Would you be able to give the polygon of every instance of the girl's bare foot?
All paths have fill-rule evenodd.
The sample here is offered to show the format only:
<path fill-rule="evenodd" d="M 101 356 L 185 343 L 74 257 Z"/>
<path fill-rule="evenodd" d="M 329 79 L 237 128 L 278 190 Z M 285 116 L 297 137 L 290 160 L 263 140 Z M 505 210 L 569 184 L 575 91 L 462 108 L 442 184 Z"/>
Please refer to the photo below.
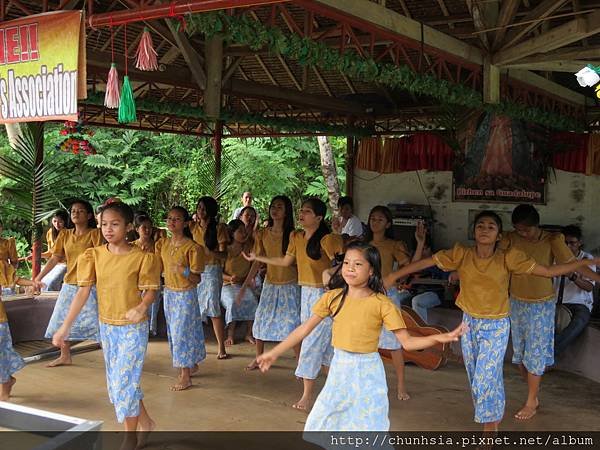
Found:
<path fill-rule="evenodd" d="M 180 376 L 178 382 L 170 387 L 171 392 L 172 391 L 181 391 L 189 389 L 192 385 L 191 378 L 187 376 L 184 377 Z"/>
<path fill-rule="evenodd" d="M 138 422 L 137 433 L 137 444 L 134 450 L 140 450 L 146 446 L 147 441 L 149 434 L 157 427 L 154 421 L 148 417 L 144 420 L 142 420 L 142 416 L 140 416 L 140 421 Z"/>
<path fill-rule="evenodd" d="M 404 390 L 398 390 L 398 392 L 397 396 L 398 400 L 405 401 L 410 399 L 411 398 L 409 394 Z"/>
<path fill-rule="evenodd" d="M 196 374 L 199 370 L 200 368 L 198 363 L 196 363 L 190 370 L 190 375 L 192 375 Z"/>
<path fill-rule="evenodd" d="M 15 378 L 11 376 L 8 382 L 2 383 L 2 386 L 0 394 L 0 401 L 7 401 L 9 400 L 12 388 L 16 382 Z"/>
<path fill-rule="evenodd" d="M 71 365 L 72 363 L 71 355 L 67 356 L 62 355 L 58 357 L 58 358 L 51 362 L 46 365 L 47 368 L 56 367 L 66 365 Z"/>
<path fill-rule="evenodd" d="M 230 357 L 231 356 L 224 352 L 220 352 L 219 354 L 218 352 L 217 359 L 220 360 L 229 359 Z"/>
<path fill-rule="evenodd" d="M 529 404 L 527 403 L 516 413 L 514 417 L 520 420 L 526 420 L 531 419 L 537 412 L 537 408 L 538 410 L 539 403 L 538 399 L 536 399 L 534 404 Z"/>
<path fill-rule="evenodd" d="M 308 412 L 308 411 L 310 407 L 310 399 L 304 396 L 300 399 L 300 400 L 292 405 L 292 408 Z"/>
<path fill-rule="evenodd" d="M 230 346 L 234 345 L 234 338 L 230 336 L 229 336 L 225 339 L 224 344 L 226 346 Z"/>
<path fill-rule="evenodd" d="M 246 337 L 245 335 L 245 340 L 249 342 L 250 344 L 255 345 L 256 343 L 256 342 L 252 335 L 247 335 Z"/>
<path fill-rule="evenodd" d="M 255 358 L 252 363 L 248 364 L 245 369 L 247 371 L 252 371 L 258 369 L 259 367 L 258 363 L 257 362 Z"/>

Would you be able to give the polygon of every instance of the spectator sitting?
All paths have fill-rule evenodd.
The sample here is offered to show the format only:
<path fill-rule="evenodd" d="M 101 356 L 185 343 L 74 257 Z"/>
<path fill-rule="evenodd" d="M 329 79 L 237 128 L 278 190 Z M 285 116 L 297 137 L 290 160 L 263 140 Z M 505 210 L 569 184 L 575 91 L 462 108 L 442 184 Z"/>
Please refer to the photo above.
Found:
<path fill-rule="evenodd" d="M 350 237 L 361 237 L 363 234 L 363 225 L 359 218 L 353 214 L 353 201 L 351 197 L 343 196 L 338 199 L 338 205 L 340 217 L 333 221 L 332 225 L 335 232 Z"/>
<path fill-rule="evenodd" d="M 239 219 L 239 217 L 243 209 L 247 207 L 252 206 L 253 197 L 252 192 L 248 191 L 245 191 L 242 195 L 242 206 L 235 209 L 230 219 L 230 220 Z"/>
<path fill-rule="evenodd" d="M 554 350 L 555 356 L 563 352 L 575 338 L 581 334 L 589 322 L 593 303 L 593 293 L 594 283 L 575 272 L 570 275 L 565 275 L 562 303 L 572 312 L 572 319 L 569 325 L 561 332 L 556 334 L 555 339 L 555 346 Z M 583 251 L 582 233 L 580 227 L 573 225 L 569 225 L 563 229 L 566 244 L 578 260 L 587 259 L 593 259 L 592 255 Z M 555 280 L 555 287 L 557 291 L 557 299 L 560 294 L 560 277 Z M 590 269 L 596 271 L 596 266 L 590 265 Z"/>

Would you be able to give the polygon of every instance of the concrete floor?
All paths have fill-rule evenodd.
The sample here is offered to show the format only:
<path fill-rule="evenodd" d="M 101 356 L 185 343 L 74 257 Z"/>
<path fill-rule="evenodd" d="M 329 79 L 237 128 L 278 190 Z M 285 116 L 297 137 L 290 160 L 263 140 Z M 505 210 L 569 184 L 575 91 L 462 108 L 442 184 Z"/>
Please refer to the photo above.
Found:
<path fill-rule="evenodd" d="M 231 359 L 217 361 L 214 341 L 207 344 L 208 356 L 194 380 L 194 388 L 181 392 L 170 392 L 169 387 L 175 380 L 177 372 L 172 368 L 168 346 L 165 340 L 152 340 L 149 345 L 142 382 L 146 406 L 161 431 L 301 431 L 307 415 L 289 406 L 300 397 L 302 384 L 293 377 L 295 362 L 291 353 L 282 359 L 266 374 L 242 370 L 253 356 L 254 347 L 249 344 L 238 344 L 230 349 Z M 103 430 L 122 430 L 122 425 L 118 424 L 106 393 L 102 351 L 94 351 L 74 356 L 74 366 L 45 369 L 46 361 L 32 363 L 19 372 L 11 401 L 15 403 L 82 418 L 104 421 Z M 391 430 L 440 431 L 481 429 L 472 420 L 473 410 L 464 367 L 456 363 L 450 363 L 439 371 L 429 371 L 410 365 L 406 369 L 407 386 L 412 399 L 403 403 L 395 399 L 395 377 L 391 364 L 386 364 L 390 397 Z M 538 414 L 531 421 L 519 422 L 511 417 L 526 397 L 526 387 L 513 367 L 506 365 L 505 370 L 505 384 L 507 395 L 507 414 L 501 426 L 502 430 L 540 431 L 545 430 L 600 431 L 598 416 L 600 400 L 600 385 L 587 379 L 558 371 L 551 372 L 544 377 Z M 322 376 L 318 381 L 319 391 L 325 381 Z"/>

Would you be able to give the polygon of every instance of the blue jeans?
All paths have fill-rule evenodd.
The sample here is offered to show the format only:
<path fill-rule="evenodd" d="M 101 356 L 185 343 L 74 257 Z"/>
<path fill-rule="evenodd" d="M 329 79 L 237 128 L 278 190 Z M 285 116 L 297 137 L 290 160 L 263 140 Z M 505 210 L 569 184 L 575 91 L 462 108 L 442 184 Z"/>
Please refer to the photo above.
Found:
<path fill-rule="evenodd" d="M 589 322 L 591 314 L 587 306 L 580 304 L 567 304 L 563 303 L 573 314 L 572 320 L 568 326 L 559 334 L 555 335 L 555 343 L 554 352 L 555 356 L 563 352 L 583 331 Z"/>
<path fill-rule="evenodd" d="M 427 324 L 428 318 L 427 310 L 441 304 L 441 301 L 437 293 L 429 291 L 417 295 L 412 298 L 412 308 Z"/>

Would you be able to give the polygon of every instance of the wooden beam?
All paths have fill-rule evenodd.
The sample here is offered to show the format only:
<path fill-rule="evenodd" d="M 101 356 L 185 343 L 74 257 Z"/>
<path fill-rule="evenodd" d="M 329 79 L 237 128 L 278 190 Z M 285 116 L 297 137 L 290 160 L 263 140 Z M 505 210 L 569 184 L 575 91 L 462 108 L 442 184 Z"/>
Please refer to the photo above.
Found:
<path fill-rule="evenodd" d="M 600 54 L 600 46 L 595 46 L 586 48 L 580 47 L 572 47 L 562 48 L 554 51 L 541 54 L 538 54 L 523 58 L 515 62 L 515 64 L 537 63 L 542 62 L 564 61 L 569 60 L 582 60 L 598 58 Z"/>
<path fill-rule="evenodd" d="M 516 16 L 517 11 L 521 0 L 504 0 L 501 7 L 496 27 L 502 27 L 497 30 L 494 36 L 494 40 L 492 44 L 492 49 L 495 49 L 499 48 L 505 36 L 507 30 L 505 27 L 511 23 Z"/>
<path fill-rule="evenodd" d="M 526 70 L 512 69 L 508 71 L 508 76 L 529 85 L 534 86 L 538 89 L 544 90 L 565 101 L 579 105 L 585 105 L 587 104 L 585 96 L 562 86 L 532 72 Z"/>
<path fill-rule="evenodd" d="M 579 17 L 539 35 L 513 47 L 502 50 L 494 55 L 494 63 L 498 65 L 504 65 L 536 53 L 544 53 L 565 46 L 582 39 L 600 32 L 600 10 L 599 10 L 583 17 Z"/>
<path fill-rule="evenodd" d="M 417 42 L 421 41 L 421 23 L 406 16 L 400 14 L 369 1 L 365 0 L 342 1 L 336 0 L 313 0 L 309 3 L 315 3 L 371 23 L 384 30 L 404 36 Z M 440 50 L 474 64 L 483 65 L 483 55 L 481 50 L 424 24 L 423 29 L 424 45 Z M 310 4 L 300 0 L 296 0 L 310 8 Z"/>
<path fill-rule="evenodd" d="M 192 46 L 184 32 L 177 30 L 175 25 L 169 19 L 166 22 L 169 29 L 190 70 L 195 81 L 200 89 L 205 89 L 207 85 L 207 76 L 202 65 L 202 59 Z"/>
<path fill-rule="evenodd" d="M 312 68 L 318 79 L 321 85 L 329 97 L 333 97 L 333 95 L 327 83 L 316 66 L 312 66 Z"/>
<path fill-rule="evenodd" d="M 496 17 L 494 17 L 491 8 L 486 7 L 487 4 L 480 3 L 476 0 L 465 0 L 470 13 L 473 18 L 473 22 L 476 30 L 480 32 L 478 35 L 485 49 L 490 50 L 490 42 L 487 33 L 483 30 L 487 30 L 491 24 L 496 24 Z M 496 10 L 496 16 L 497 14 L 497 8 Z M 496 7 L 498 6 L 494 3 Z"/>
<path fill-rule="evenodd" d="M 512 30 L 507 33 L 503 48 L 507 48 L 511 46 L 522 37 L 535 27 L 546 17 L 551 15 L 555 11 L 566 3 L 569 0 L 544 0 L 524 17 L 520 20 L 523 22 L 527 22 L 531 20 L 539 19 L 539 21 L 527 24 L 522 27 Z"/>
<path fill-rule="evenodd" d="M 303 90 L 301 85 L 298 81 L 288 65 L 284 59 L 281 55 L 281 54 L 277 53 L 277 57 L 291 80 L 299 91 Z"/>
<path fill-rule="evenodd" d="M 278 86 L 280 86 L 279 85 L 268 68 L 267 67 L 261 57 L 257 54 L 256 53 L 255 57 L 257 61 L 273 85 Z"/>
<path fill-rule="evenodd" d="M 445 17 L 449 17 L 450 15 L 449 11 L 444 1 L 445 0 L 437 0 L 439 6 L 442 11 L 442 12 Z M 454 28 L 454 24 L 451 22 L 449 22 L 448 25 L 450 29 L 453 29 Z"/>
<path fill-rule="evenodd" d="M 485 58 L 483 73 L 483 99 L 485 103 L 490 103 L 492 104 L 499 103 L 500 99 L 500 71 L 498 67 L 492 64 L 489 57 Z"/>
<path fill-rule="evenodd" d="M 560 72 L 575 73 L 577 72 L 588 64 L 591 64 L 596 66 L 600 65 L 600 61 L 594 61 L 562 60 L 564 61 L 556 60 L 557 61 L 541 62 L 536 62 L 522 63 L 519 61 L 503 66 L 503 68 L 512 69 L 516 68 L 520 69 L 542 71 L 549 71 Z"/>
<path fill-rule="evenodd" d="M 222 82 L 223 84 L 227 82 L 233 75 L 236 72 L 240 65 L 244 57 L 243 56 L 239 56 L 232 62 L 231 62 L 224 73 Z"/>
<path fill-rule="evenodd" d="M 207 116 L 211 119 L 218 119 L 220 115 L 222 96 L 221 98 L 223 67 L 223 37 L 218 34 L 207 39 L 205 48 L 206 50 L 206 88 L 204 92 L 204 110 Z"/>

